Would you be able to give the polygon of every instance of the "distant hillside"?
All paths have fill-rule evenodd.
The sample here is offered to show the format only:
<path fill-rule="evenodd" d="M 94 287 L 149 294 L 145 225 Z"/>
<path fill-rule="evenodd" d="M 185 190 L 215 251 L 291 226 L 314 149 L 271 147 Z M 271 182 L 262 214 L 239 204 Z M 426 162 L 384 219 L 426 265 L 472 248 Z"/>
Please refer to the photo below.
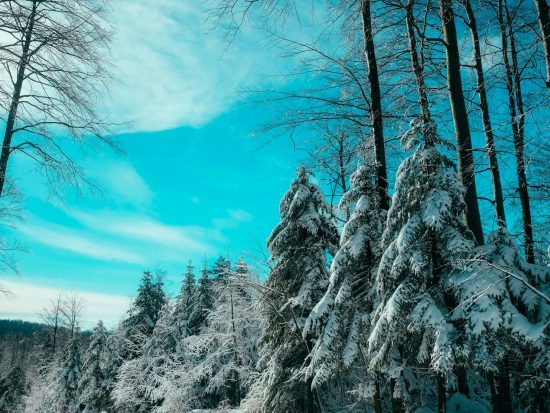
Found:
<path fill-rule="evenodd" d="M 45 324 L 20 320 L 0 319 L 0 336 L 15 334 L 24 335 L 29 335 L 40 332 L 44 331 L 47 327 Z"/>

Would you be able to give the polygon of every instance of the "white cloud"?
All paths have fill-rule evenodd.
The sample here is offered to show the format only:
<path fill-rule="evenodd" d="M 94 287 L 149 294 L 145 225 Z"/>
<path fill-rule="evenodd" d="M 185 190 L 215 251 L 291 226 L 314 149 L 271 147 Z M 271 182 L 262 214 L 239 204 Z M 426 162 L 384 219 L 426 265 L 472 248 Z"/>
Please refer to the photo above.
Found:
<path fill-rule="evenodd" d="M 226 110 L 235 102 L 239 90 L 252 81 L 254 73 L 259 76 L 258 67 L 263 60 L 261 51 L 256 47 L 247 51 L 235 46 L 225 51 L 217 34 L 208 32 L 211 27 L 206 21 L 207 15 L 201 2 L 174 0 L 123 0 L 115 6 L 112 22 L 117 32 L 112 49 L 115 64 L 118 68 L 118 82 L 112 89 L 111 115 L 119 122 L 134 122 L 134 128 L 138 130 L 151 131 L 167 129 L 183 125 L 198 126 L 207 122 Z"/>
<path fill-rule="evenodd" d="M 40 243 L 46 245 L 104 261 L 112 261 L 139 264 L 145 264 L 147 262 L 144 256 L 130 250 L 108 242 L 94 239 L 84 232 L 57 225 L 33 225 L 25 224 L 18 228 L 19 232 Z"/>
<path fill-rule="evenodd" d="M 36 285 L 20 282 L 2 280 L 2 286 L 10 290 L 13 295 L 9 297 L 2 297 L 2 307 L 0 311 L 0 317 L 5 318 L 9 318 L 22 319 L 30 321 L 40 321 L 39 314 L 41 310 L 49 305 L 50 300 L 56 297 L 60 291 L 54 288 Z M 118 295 L 98 293 L 82 291 L 70 291 L 84 298 L 86 305 L 86 311 L 83 318 L 83 328 L 90 328 L 101 318 L 108 326 L 114 326 L 128 308 L 130 301 L 129 297 Z"/>
<path fill-rule="evenodd" d="M 216 231 L 198 226 L 185 226 L 169 225 L 147 216 L 129 212 L 103 211 L 86 212 L 75 210 L 70 210 L 66 212 L 81 223 L 94 231 L 106 233 L 119 237 L 171 247 L 179 251 L 183 250 L 193 253 L 211 253 L 213 249 L 212 242 L 224 240 L 222 236 Z"/>
<path fill-rule="evenodd" d="M 97 180 L 99 184 L 109 195 L 109 199 L 117 203 L 128 204 L 138 207 L 146 207 L 151 204 L 153 197 L 152 191 L 144 180 L 136 170 L 129 162 L 122 160 L 111 160 L 103 159 L 98 162 L 91 163 L 88 167 L 91 175 Z"/>

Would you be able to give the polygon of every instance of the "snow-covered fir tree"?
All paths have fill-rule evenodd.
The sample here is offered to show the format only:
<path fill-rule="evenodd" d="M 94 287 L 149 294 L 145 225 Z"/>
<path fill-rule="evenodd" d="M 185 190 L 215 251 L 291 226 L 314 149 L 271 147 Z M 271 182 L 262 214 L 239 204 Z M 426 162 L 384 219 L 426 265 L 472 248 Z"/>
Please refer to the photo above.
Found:
<path fill-rule="evenodd" d="M 51 411 L 57 413 L 68 413 L 72 412 L 77 408 L 78 396 L 78 385 L 82 375 L 82 356 L 80 338 L 77 334 L 74 338 L 70 340 L 65 351 L 65 355 L 62 363 L 57 372 L 57 377 L 53 385 L 53 399 L 52 410 L 44 410 L 44 413 Z"/>
<path fill-rule="evenodd" d="M 193 312 L 195 304 L 197 287 L 195 283 L 194 267 L 191 261 L 189 261 L 183 281 L 175 302 L 172 316 L 175 329 L 175 333 L 178 341 L 197 332 L 191 330 L 191 316 Z"/>
<path fill-rule="evenodd" d="M 108 405 L 110 381 L 111 377 L 107 376 L 108 370 L 108 364 L 112 362 L 107 356 L 107 344 L 108 334 L 102 321 L 100 320 L 94 329 L 88 348 L 86 351 L 82 368 L 82 376 L 78 384 L 78 410 L 85 413 L 101 413 Z"/>
<path fill-rule="evenodd" d="M 21 367 L 17 366 L 10 371 L 5 377 L 0 380 L 0 413 L 14 413 L 22 411 L 22 397 L 28 393 L 28 385 L 26 380 L 25 373 Z"/>
<path fill-rule="evenodd" d="M 155 406 L 161 404 L 164 399 L 164 383 L 168 376 L 168 372 L 173 366 L 173 356 L 175 352 L 176 342 L 174 338 L 174 329 L 172 323 L 172 308 L 169 302 L 166 302 L 160 313 L 152 334 L 146 339 L 139 355 L 133 359 L 125 361 L 120 368 L 117 382 L 113 391 L 113 397 L 115 401 L 116 412 L 129 412 L 142 413 L 151 412 Z"/>
<path fill-rule="evenodd" d="M 386 220 L 386 211 L 378 209 L 379 201 L 373 173 L 365 166 L 359 166 L 352 175 L 350 190 L 342 196 L 339 207 L 352 213 L 344 227 L 340 239 L 340 248 L 334 257 L 330 270 L 330 282 L 327 291 L 311 313 L 306 323 L 305 334 L 320 328 L 321 334 L 311 353 L 311 362 L 308 368 L 308 375 L 313 377 L 313 386 L 319 388 L 326 383 L 343 376 L 345 382 L 353 387 L 347 389 L 361 392 L 361 396 L 368 395 L 374 404 L 380 404 L 379 386 L 370 374 L 367 378 L 366 364 L 367 340 L 370 329 L 370 317 L 377 300 L 374 285 L 379 261 L 382 254 L 380 243 Z M 329 399 L 336 400 L 335 393 Z M 363 388 L 368 385 L 368 389 Z"/>
<path fill-rule="evenodd" d="M 208 315 L 206 324 L 200 335 L 190 336 L 184 340 L 187 374 L 196 382 L 194 388 L 201 393 L 194 396 L 203 403 L 200 407 L 215 407 L 219 405 L 238 406 L 251 385 L 258 357 L 256 345 L 260 330 L 260 323 L 254 307 L 258 288 L 257 283 L 248 272 L 244 273 L 245 267 L 241 265 L 239 272 L 233 270 L 226 272 L 224 278 L 213 285 L 212 289 L 216 298 L 213 309 Z"/>
<path fill-rule="evenodd" d="M 227 257 L 220 256 L 214 263 L 212 267 L 211 274 L 213 280 L 220 280 L 224 278 L 228 274 L 231 269 L 231 262 Z"/>
<path fill-rule="evenodd" d="M 123 358 L 130 359 L 136 356 L 140 352 L 140 348 L 143 343 L 143 339 L 151 335 L 158 319 L 161 310 L 166 300 L 166 296 L 163 290 L 163 279 L 162 275 L 153 276 L 151 272 L 145 271 L 142 276 L 137 294 L 128 312 L 128 317 L 122 322 L 123 331 L 127 341 L 121 349 Z"/>
<path fill-rule="evenodd" d="M 504 411 L 512 409 L 513 388 L 519 387 L 520 404 L 525 408 L 544 410 L 545 406 L 540 404 L 549 397 L 550 353 L 548 338 L 550 331 L 550 267 L 527 263 L 519 252 L 518 247 L 504 226 L 500 225 L 497 231 L 490 235 L 486 245 L 477 248 L 468 271 L 456 272 L 449 278 L 459 305 L 452 311 L 452 319 L 461 323 L 462 333 L 459 350 L 465 365 L 469 369 L 485 375 L 489 379 L 488 387 L 492 389 L 493 410 Z"/>
<path fill-rule="evenodd" d="M 206 321 L 207 316 L 213 305 L 214 299 L 212 292 L 212 281 L 210 277 L 210 273 L 206 259 L 200 272 L 200 276 L 196 290 L 194 301 L 193 310 L 190 317 L 188 328 L 192 335 L 198 334 Z"/>
<path fill-rule="evenodd" d="M 370 366 L 377 372 L 384 374 L 390 380 L 392 397 L 394 404 L 402 403 L 409 409 L 428 407 L 444 411 L 446 402 L 446 385 L 454 383 L 455 355 L 453 351 L 456 328 L 447 320 L 448 304 L 446 277 L 469 257 L 475 245 L 471 235 L 464 225 L 462 216 L 465 208 L 463 197 L 464 188 L 451 161 L 438 150 L 437 146 L 443 143 L 436 134 L 435 125 L 412 121 L 410 130 L 402 137 L 402 144 L 406 151 L 416 148 L 413 155 L 403 161 L 397 172 L 394 194 L 381 244 L 385 250 L 381 259 L 376 281 L 380 302 L 373 319 L 373 325 L 369 340 Z M 434 374 L 437 379 L 422 389 L 422 380 L 430 380 Z M 432 374 L 413 374 L 420 369 L 428 370 Z"/>
<path fill-rule="evenodd" d="M 338 240 L 337 230 L 329 218 L 329 208 L 321 191 L 318 186 L 310 182 L 308 172 L 301 166 L 289 190 L 282 199 L 280 206 L 281 221 L 275 228 L 269 238 L 267 244 L 274 264 L 259 300 L 259 306 L 263 321 L 264 332 L 259 342 L 261 347 L 259 368 L 262 373 L 248 402 L 248 410 L 258 412 L 282 413 L 292 411 L 311 412 L 318 411 L 319 407 L 312 390 L 310 380 L 305 379 L 305 370 L 306 360 L 313 345 L 312 337 L 308 335 L 304 338 L 302 334 L 306 319 L 328 287 L 327 251 L 334 250 Z"/>

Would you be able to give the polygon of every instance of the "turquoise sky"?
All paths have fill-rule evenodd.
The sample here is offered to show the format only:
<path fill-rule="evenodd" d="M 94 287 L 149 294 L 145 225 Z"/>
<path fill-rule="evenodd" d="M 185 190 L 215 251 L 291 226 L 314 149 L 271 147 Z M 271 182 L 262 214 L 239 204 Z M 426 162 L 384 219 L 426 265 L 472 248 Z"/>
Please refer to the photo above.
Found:
<path fill-rule="evenodd" d="M 116 7 L 112 19 L 117 32 L 112 51 L 117 70 L 106 111 L 118 122 L 132 122 L 131 128 L 120 128 L 116 138 L 126 155 L 120 156 L 104 147 L 79 158 L 91 179 L 103 188 L 102 195 L 77 197 L 69 190 L 63 202 L 49 194 L 45 182 L 27 158 L 10 159 L 10 172 L 24 196 L 25 221 L 9 232 L 10 239 L 17 239 L 29 252 L 17 254 L 21 276 L 6 273 L 0 281 L 15 294 L 0 305 L 0 317 L 35 319 L 41 308 L 60 291 L 71 291 L 83 295 L 88 303 L 87 319 L 91 324 L 100 317 L 112 322 L 124 313 L 129 297 L 134 293 L 143 270 L 166 270 L 168 290 L 175 291 L 189 258 L 199 267 L 204 259 L 214 260 L 219 255 L 236 256 L 263 248 L 267 237 L 278 220 L 278 205 L 292 178 L 301 156 L 288 139 L 278 139 L 266 145 L 266 139 L 250 135 L 271 115 L 242 102 L 244 89 L 264 83 L 265 75 L 274 73 L 275 52 L 258 44 L 258 38 L 244 32 L 229 49 L 220 42 L 218 33 L 212 33 L 204 11 L 189 2 L 162 0 L 121 1 Z"/>
<path fill-rule="evenodd" d="M 270 76 L 286 72 L 299 64 L 299 59 L 279 59 L 281 50 L 271 47 L 265 32 L 245 27 L 230 47 L 220 41 L 222 33 L 213 29 L 200 2 L 165 0 L 122 0 L 117 2 L 111 17 L 116 33 L 112 49 L 112 58 L 116 71 L 109 98 L 99 109 L 116 122 L 129 122 L 132 127 L 120 127 L 115 131 L 116 139 L 126 154 L 118 155 L 104 147 L 98 147 L 82 156 L 75 154 L 91 179 L 103 189 L 101 194 L 77 196 L 70 189 L 62 200 L 51 195 L 43 178 L 28 159 L 16 157 L 11 158 L 8 172 L 24 195 L 24 222 L 8 231 L 7 238 L 20 242 L 28 251 L 17 255 L 21 275 L 6 273 L 0 279 L 0 283 L 12 291 L 13 297 L 0 301 L 0 317 L 37 319 L 39 311 L 62 290 L 83 295 L 88 305 L 85 323 L 92 326 L 99 317 L 112 325 L 123 315 L 143 270 L 166 270 L 168 291 L 175 291 L 189 258 L 199 267 L 205 258 L 212 261 L 220 255 L 236 256 L 259 253 L 278 218 L 278 205 L 304 155 L 289 138 L 253 134 L 275 115 L 268 106 L 247 104 L 244 90 L 285 88 L 288 78 Z M 318 7 L 316 14 L 303 13 L 313 21 L 288 22 L 284 32 L 286 37 L 306 43 L 319 39 L 323 18 Z M 514 187 L 514 163 L 509 154 L 500 162 L 507 191 Z M 528 142 L 546 127 L 545 117 L 533 111 L 527 133 Z M 479 114 L 475 110 L 470 118 L 475 148 L 484 147 Z M 490 96 L 495 116 L 505 120 L 508 116 L 504 98 L 497 92 Z M 453 141 L 452 120 L 444 107 L 440 112 L 439 132 Z M 486 233 L 494 226 L 492 208 L 488 202 L 480 201 Z M 479 196 L 491 197 L 489 174 L 478 174 Z M 402 151 L 391 152 L 389 176 L 391 182 Z M 518 233 L 517 207 L 507 212 L 511 231 Z M 397 134 L 400 125 L 389 119 L 385 125 L 388 137 Z M 473 73 L 464 70 L 463 81 L 473 83 Z M 504 126 L 495 132 L 504 137 L 511 133 L 501 121 Z M 332 52 L 342 51 L 335 43 Z M 507 198 L 507 207 L 515 205 Z"/>

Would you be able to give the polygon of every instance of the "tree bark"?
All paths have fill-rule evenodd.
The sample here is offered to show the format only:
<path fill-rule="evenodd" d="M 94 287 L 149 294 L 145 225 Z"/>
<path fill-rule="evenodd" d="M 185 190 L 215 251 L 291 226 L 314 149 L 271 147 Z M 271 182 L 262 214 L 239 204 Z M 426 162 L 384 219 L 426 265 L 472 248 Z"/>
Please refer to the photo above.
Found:
<path fill-rule="evenodd" d="M 543 46 L 545 55 L 547 73 L 546 86 L 550 92 L 550 8 L 548 4 L 547 0 L 534 0 L 537 10 L 538 16 L 537 16 L 541 32 Z"/>
<path fill-rule="evenodd" d="M 374 412 L 377 413 L 383 413 L 382 408 L 382 401 L 380 391 L 380 381 L 378 376 L 375 381 L 375 393 L 373 397 L 373 404 Z"/>
<path fill-rule="evenodd" d="M 499 167 L 493 132 L 487 95 L 485 85 L 484 74 L 477 22 L 470 0 L 463 0 L 463 4 L 465 8 L 469 20 L 468 25 L 471 34 L 474 52 L 474 63 L 476 75 L 477 87 L 477 91 L 480 102 L 479 106 L 481 112 L 490 170 L 491 173 L 495 215 L 499 221 L 506 225 L 506 220 L 504 206 L 504 201 Z"/>
<path fill-rule="evenodd" d="M 385 144 L 383 130 L 381 92 L 375 48 L 372 29 L 371 6 L 371 0 L 361 0 L 361 13 L 362 17 L 365 53 L 368 71 L 368 77 L 370 85 L 371 109 L 370 107 L 374 146 L 374 154 L 376 165 L 377 184 L 381 209 L 387 210 L 389 206 L 387 171 L 385 152 Z"/>
<path fill-rule="evenodd" d="M 503 64 L 505 69 L 506 84 L 507 88 L 516 162 L 516 170 L 518 182 L 518 193 L 520 200 L 522 215 L 522 225 L 525 248 L 525 257 L 528 262 L 534 263 L 534 244 L 530 201 L 525 164 L 524 139 L 524 121 L 525 115 L 524 111 L 521 84 L 521 80 L 517 58 L 517 53 L 511 19 L 507 7 L 502 0 L 498 0 L 497 11 L 497 17 L 501 36 Z M 510 45 L 507 43 L 510 39 Z M 509 52 L 511 57 L 511 62 L 509 56 Z"/>
<path fill-rule="evenodd" d="M 437 374 L 436 381 L 437 381 L 438 407 L 438 413 L 446 413 L 446 399 L 447 401 L 446 392 L 445 381 L 444 377 L 440 374 Z"/>
<path fill-rule="evenodd" d="M 14 132 L 15 121 L 17 117 L 17 113 L 21 95 L 22 88 L 25 77 L 25 73 L 29 57 L 29 52 L 32 39 L 37 8 L 37 1 L 33 0 L 32 7 L 24 37 L 21 57 L 19 62 L 16 79 L 9 110 L 0 158 L 0 196 L 2 196 L 4 187 L 8 162 L 11 152 L 11 143 Z"/>
<path fill-rule="evenodd" d="M 413 15 L 415 0 L 409 0 L 406 7 L 406 17 L 407 31 L 409 43 L 409 52 L 411 59 L 411 64 L 413 72 L 415 76 L 418 95 L 421 112 L 421 120 L 422 124 L 425 128 L 428 127 L 431 120 L 429 105 L 423 70 L 423 66 L 420 61 L 417 49 L 417 44 L 414 26 L 414 13 Z M 425 133 L 426 144 L 433 144 L 432 140 L 430 139 L 431 135 Z"/>
<path fill-rule="evenodd" d="M 483 232 L 478 204 L 471 136 L 468 118 L 462 86 L 460 59 L 452 0 L 440 0 L 440 12 L 445 43 L 447 70 L 447 76 L 448 92 L 450 100 L 457 142 L 458 166 L 460 177 L 466 189 L 465 199 L 466 205 L 465 222 L 479 244 L 484 244 Z"/>
<path fill-rule="evenodd" d="M 492 397 L 492 408 L 494 412 L 505 413 L 512 413 L 513 411 L 511 395 L 511 391 L 508 362 L 508 358 L 505 357 L 500 368 L 498 373 L 493 376 Z"/>

